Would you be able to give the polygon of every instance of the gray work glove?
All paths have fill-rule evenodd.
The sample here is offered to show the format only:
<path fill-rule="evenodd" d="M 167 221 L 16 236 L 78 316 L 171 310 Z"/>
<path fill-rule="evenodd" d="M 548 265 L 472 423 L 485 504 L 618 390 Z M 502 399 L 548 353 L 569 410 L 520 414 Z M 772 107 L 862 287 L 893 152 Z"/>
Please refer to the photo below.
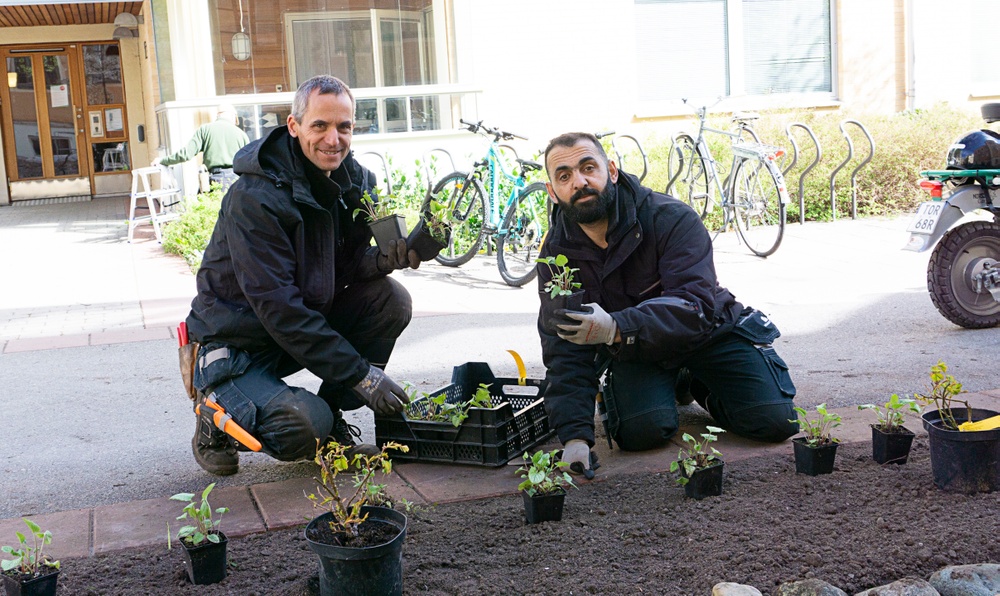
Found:
<path fill-rule="evenodd" d="M 561 460 L 569 465 L 569 471 L 574 474 L 585 474 L 591 469 L 590 460 L 591 462 L 590 447 L 586 441 L 578 439 L 573 439 L 566 443 L 563 450 Z M 587 477 L 593 477 L 591 472 Z"/>
<path fill-rule="evenodd" d="M 413 250 L 407 250 L 406 239 L 398 239 L 390 242 L 388 255 L 378 254 L 376 264 L 377 269 L 384 273 L 390 273 L 396 270 L 406 268 L 417 269 L 421 263 L 418 254 Z"/>
<path fill-rule="evenodd" d="M 586 311 L 578 311 L 559 309 L 554 312 L 556 316 L 569 318 L 573 320 L 573 324 L 558 324 L 557 327 L 561 330 L 558 334 L 560 338 L 579 345 L 613 344 L 617 331 L 617 325 L 614 319 L 596 303 L 590 303 L 583 305 Z"/>
<path fill-rule="evenodd" d="M 409 400 L 402 388 L 398 385 L 381 370 L 375 366 L 371 366 L 366 376 L 356 385 L 352 389 L 367 406 L 377 413 L 383 415 L 390 415 L 402 411 Z"/>

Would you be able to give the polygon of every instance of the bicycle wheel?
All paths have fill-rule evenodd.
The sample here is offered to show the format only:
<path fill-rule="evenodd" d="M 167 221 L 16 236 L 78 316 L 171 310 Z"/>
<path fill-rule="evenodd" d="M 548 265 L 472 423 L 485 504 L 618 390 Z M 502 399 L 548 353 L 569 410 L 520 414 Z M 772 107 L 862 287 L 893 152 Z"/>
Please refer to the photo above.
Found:
<path fill-rule="evenodd" d="M 537 275 L 536 262 L 544 237 L 548 230 L 549 196 L 544 183 L 536 182 L 525 187 L 508 207 L 503 220 L 503 226 L 497 235 L 497 262 L 500 275 L 508 285 L 520 287 L 534 279 Z"/>
<path fill-rule="evenodd" d="M 672 180 L 666 192 L 676 198 L 688 202 L 703 220 L 708 213 L 709 201 L 709 186 L 708 173 L 705 167 L 704 159 L 691 136 L 682 133 L 675 138 L 668 160 L 668 175 Z"/>
<path fill-rule="evenodd" d="M 468 262 L 478 253 L 483 241 L 483 224 L 486 219 L 484 192 L 479 181 L 463 172 L 453 172 L 440 180 L 421 206 L 421 214 L 427 213 L 430 200 L 447 203 L 452 218 L 451 223 L 452 227 L 451 242 L 434 258 L 442 265 L 456 267 Z"/>
<path fill-rule="evenodd" d="M 756 255 L 764 257 L 774 253 L 782 240 L 785 223 L 785 206 L 780 201 L 777 180 L 764 162 L 757 159 L 747 159 L 740 162 L 732 189 L 732 205 L 738 231 L 748 248 Z"/>

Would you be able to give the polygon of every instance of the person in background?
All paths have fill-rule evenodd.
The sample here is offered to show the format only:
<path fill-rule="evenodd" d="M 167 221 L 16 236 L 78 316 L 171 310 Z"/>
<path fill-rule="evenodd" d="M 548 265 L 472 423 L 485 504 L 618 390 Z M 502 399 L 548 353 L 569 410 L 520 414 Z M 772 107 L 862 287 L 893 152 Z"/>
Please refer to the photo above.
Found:
<path fill-rule="evenodd" d="M 247 134 L 237 126 L 238 118 L 235 108 L 229 104 L 218 105 L 216 121 L 200 126 L 185 146 L 171 155 L 154 159 L 152 164 L 168 166 L 189 161 L 201 152 L 202 162 L 208 171 L 210 182 L 221 185 L 224 193 L 236 179 L 233 168 L 234 158 L 237 152 L 250 142 Z"/>

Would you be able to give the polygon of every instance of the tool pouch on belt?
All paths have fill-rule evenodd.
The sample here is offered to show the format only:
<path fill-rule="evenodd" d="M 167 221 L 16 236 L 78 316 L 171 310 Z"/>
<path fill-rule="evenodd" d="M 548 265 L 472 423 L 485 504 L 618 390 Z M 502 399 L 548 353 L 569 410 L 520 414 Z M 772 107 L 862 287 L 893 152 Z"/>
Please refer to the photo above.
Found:
<path fill-rule="evenodd" d="M 760 311 L 751 307 L 746 307 L 741 313 L 735 324 L 733 332 L 747 339 L 756 345 L 769 345 L 782 334 L 775 325 L 766 315 Z"/>
<path fill-rule="evenodd" d="M 192 401 L 196 401 L 199 397 L 199 393 L 194 386 L 194 372 L 196 365 L 196 359 L 200 345 L 196 342 L 191 342 L 179 348 L 179 363 L 181 376 L 187 395 Z"/>

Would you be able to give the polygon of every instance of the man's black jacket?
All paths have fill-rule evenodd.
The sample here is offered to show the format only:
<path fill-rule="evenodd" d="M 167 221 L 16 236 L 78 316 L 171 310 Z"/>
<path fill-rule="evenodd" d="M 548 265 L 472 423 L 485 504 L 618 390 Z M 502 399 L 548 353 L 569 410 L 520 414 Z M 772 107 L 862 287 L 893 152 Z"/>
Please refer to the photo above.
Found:
<path fill-rule="evenodd" d="M 352 217 L 365 190 L 375 196 L 375 176 L 349 155 L 327 180 L 302 154 L 298 141 L 282 126 L 262 139 L 247 145 L 235 156 L 234 169 L 240 176 L 223 199 L 219 216 L 197 276 L 197 294 L 186 322 L 192 339 L 203 343 L 219 341 L 251 352 L 278 346 L 318 377 L 352 387 L 367 374 L 370 365 L 327 322 L 335 294 L 356 278 L 363 258 L 374 258 L 370 232 L 363 217 Z M 315 193 L 313 188 L 324 188 L 326 193 Z"/>
<path fill-rule="evenodd" d="M 601 353 L 610 352 L 617 360 L 655 362 L 671 367 L 686 354 L 732 328 L 743 306 L 716 279 L 711 238 L 696 214 L 689 206 L 669 196 L 641 187 L 635 177 L 621 171 L 616 185 L 617 196 L 610 211 L 606 250 L 597 247 L 575 223 L 569 222 L 558 208 L 553 215 L 553 224 L 542 251 L 542 256 L 567 255 L 570 267 L 579 268 L 576 277 L 585 291 L 584 303 L 597 303 L 616 320 L 622 341 L 610 347 L 600 346 Z M 538 326 L 549 385 L 545 398 L 546 411 L 562 442 L 580 438 L 594 445 L 594 407 L 598 384 L 595 356 L 599 347 L 577 345 L 545 332 L 540 321 Z M 552 277 L 546 266 L 539 266 L 539 288 Z M 540 300 L 548 300 L 543 292 Z"/>

